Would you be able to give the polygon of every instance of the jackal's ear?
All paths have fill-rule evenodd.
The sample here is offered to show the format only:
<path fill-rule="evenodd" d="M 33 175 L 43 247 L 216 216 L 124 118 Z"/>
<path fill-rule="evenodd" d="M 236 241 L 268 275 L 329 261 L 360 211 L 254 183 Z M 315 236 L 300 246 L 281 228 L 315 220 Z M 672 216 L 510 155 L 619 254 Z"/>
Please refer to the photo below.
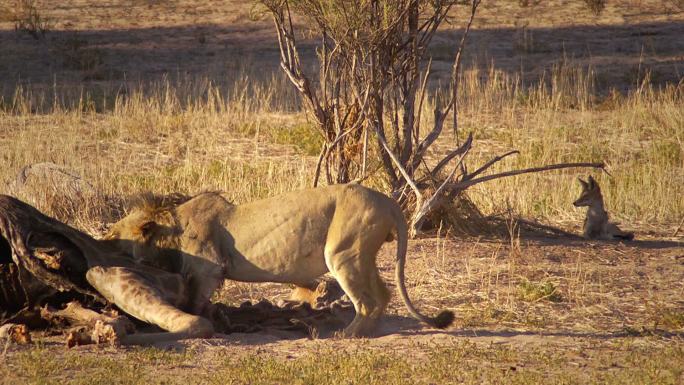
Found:
<path fill-rule="evenodd" d="M 578 180 L 582 186 L 582 188 L 586 190 L 587 188 L 588 190 L 588 183 L 584 181 L 584 180 L 579 177 L 578 176 Z"/>
<path fill-rule="evenodd" d="M 588 183 L 590 188 L 593 189 L 597 186 L 597 184 L 593 177 L 590 175 L 588 178 Z"/>

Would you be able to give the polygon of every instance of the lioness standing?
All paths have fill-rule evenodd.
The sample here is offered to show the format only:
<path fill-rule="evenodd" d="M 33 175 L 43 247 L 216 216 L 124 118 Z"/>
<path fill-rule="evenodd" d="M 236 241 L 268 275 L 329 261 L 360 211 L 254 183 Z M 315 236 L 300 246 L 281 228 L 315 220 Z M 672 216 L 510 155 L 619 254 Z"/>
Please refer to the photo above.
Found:
<path fill-rule="evenodd" d="M 376 264 L 376 256 L 383 243 L 397 239 L 396 279 L 399 292 L 408 310 L 416 319 L 435 327 L 444 328 L 452 324 L 453 312 L 443 311 L 434 318 L 424 316 L 415 309 L 407 294 L 404 279 L 404 269 L 408 238 L 406 221 L 401 210 L 394 200 L 378 192 L 356 184 L 323 187 L 293 192 L 241 205 L 232 205 L 219 193 L 203 193 L 177 206 L 161 207 L 150 205 L 136 208 L 127 216 L 112 226 L 106 238 L 115 240 L 139 261 L 180 273 L 189 284 L 194 314 L 201 314 L 209 304 L 211 296 L 225 278 L 248 282 L 279 282 L 305 286 L 329 270 L 352 301 L 356 311 L 355 317 L 344 331 L 346 337 L 370 335 L 389 302 L 390 294 L 379 274 Z"/>

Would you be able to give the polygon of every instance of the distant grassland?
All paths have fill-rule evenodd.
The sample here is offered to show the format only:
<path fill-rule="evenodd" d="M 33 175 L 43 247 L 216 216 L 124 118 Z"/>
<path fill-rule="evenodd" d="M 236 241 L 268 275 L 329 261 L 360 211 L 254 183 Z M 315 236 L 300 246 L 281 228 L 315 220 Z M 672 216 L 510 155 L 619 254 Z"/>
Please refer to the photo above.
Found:
<path fill-rule="evenodd" d="M 0 102 L 0 153 L 3 161 L 0 176 L 7 187 L 22 166 L 47 160 L 72 167 L 102 192 L 84 205 L 96 207 L 104 196 L 127 196 L 141 191 L 194 193 L 204 190 L 227 190 L 239 203 L 310 185 L 320 138 L 289 83 L 279 74 L 243 74 L 230 89 L 220 89 L 207 80 L 164 81 L 120 90 L 66 94 L 57 84 L 52 91 L 40 91 L 18 87 L 14 96 Z M 594 73 L 565 64 L 554 68 L 536 85 L 522 85 L 518 76 L 486 68 L 465 71 L 460 96 L 460 138 L 473 131 L 476 139 L 470 158 L 470 167 L 513 148 L 522 153 L 500 163 L 499 170 L 534 166 L 558 162 L 605 161 L 612 176 L 594 173 L 603 190 L 609 212 L 617 220 L 637 224 L 678 224 L 684 212 L 684 85 L 655 88 L 646 78 L 628 95 L 612 92 L 599 94 L 594 88 Z M 575 178 L 589 171 L 574 170 L 501 179 L 482 184 L 470 192 L 471 197 L 485 213 L 507 210 L 553 222 L 580 221 L 583 213 L 571 205 L 580 190 Z M 97 210 L 58 211 L 48 202 L 37 202 L 45 210 L 95 231 L 111 219 Z M 433 159 L 454 146 L 453 134 L 447 128 L 433 150 Z M 433 95 L 422 116 L 425 125 L 430 125 Z M 375 186 L 383 186 L 382 181 L 370 181 Z"/>

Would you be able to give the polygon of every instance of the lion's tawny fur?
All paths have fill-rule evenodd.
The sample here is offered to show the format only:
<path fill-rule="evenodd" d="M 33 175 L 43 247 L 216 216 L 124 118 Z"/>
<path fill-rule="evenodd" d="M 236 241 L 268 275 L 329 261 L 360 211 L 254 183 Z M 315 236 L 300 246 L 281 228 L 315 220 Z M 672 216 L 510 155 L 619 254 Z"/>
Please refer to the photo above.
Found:
<path fill-rule="evenodd" d="M 201 314 L 206 310 L 211 296 L 225 278 L 249 282 L 281 282 L 305 286 L 329 270 L 355 305 L 356 317 L 343 333 L 349 337 L 371 334 L 377 320 L 383 313 L 389 301 L 390 295 L 376 268 L 376 256 L 383 243 L 396 237 L 398 243 L 396 268 L 397 286 L 406 306 L 414 317 L 433 326 L 446 328 L 453 320 L 452 312 L 443 312 L 435 318 L 425 317 L 414 308 L 407 295 L 404 280 L 404 265 L 408 239 L 406 222 L 396 202 L 379 192 L 354 184 L 347 184 L 297 191 L 241 205 L 233 205 L 218 193 L 204 193 L 174 207 L 140 207 L 112 226 L 107 238 L 115 240 L 141 262 L 179 273 L 187 282 L 194 314 Z"/>

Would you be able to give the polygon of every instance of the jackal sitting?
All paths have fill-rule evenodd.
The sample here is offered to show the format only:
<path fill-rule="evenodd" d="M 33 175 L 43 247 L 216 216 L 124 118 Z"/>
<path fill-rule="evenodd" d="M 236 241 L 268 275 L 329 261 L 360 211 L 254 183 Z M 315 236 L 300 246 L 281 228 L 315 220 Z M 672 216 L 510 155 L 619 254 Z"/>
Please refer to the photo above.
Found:
<path fill-rule="evenodd" d="M 586 217 L 583 226 L 583 237 L 591 239 L 614 240 L 618 239 L 627 240 L 633 240 L 634 234 L 620 230 L 617 225 L 608 221 L 608 213 L 605 211 L 603 199 L 600 188 L 595 180 L 590 175 L 587 182 L 578 177 L 578 179 L 582 186 L 582 191 L 580 197 L 572 205 L 579 207 L 587 206 L 588 208 Z"/>

